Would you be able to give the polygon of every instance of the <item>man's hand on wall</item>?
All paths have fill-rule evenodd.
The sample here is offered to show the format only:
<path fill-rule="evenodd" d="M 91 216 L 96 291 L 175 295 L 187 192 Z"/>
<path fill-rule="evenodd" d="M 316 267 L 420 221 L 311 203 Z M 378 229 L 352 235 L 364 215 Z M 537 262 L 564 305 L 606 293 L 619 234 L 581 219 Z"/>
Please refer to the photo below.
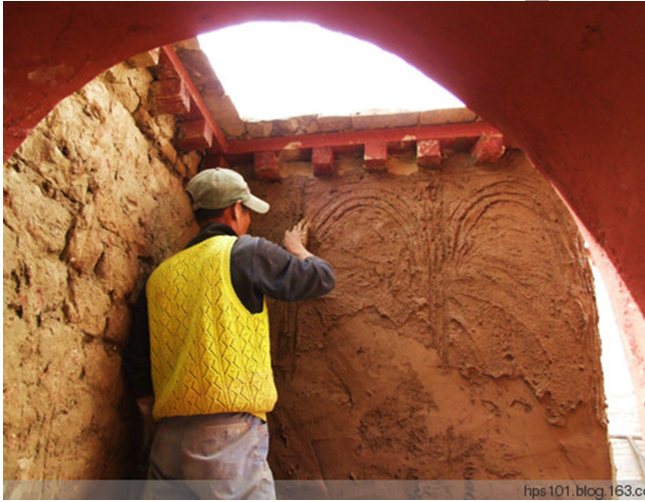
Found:
<path fill-rule="evenodd" d="M 309 228 L 309 224 L 303 219 L 290 230 L 285 231 L 283 242 L 283 244 L 286 250 L 295 256 L 301 259 L 305 259 L 314 255 L 308 251 L 305 246 L 306 246 Z"/>

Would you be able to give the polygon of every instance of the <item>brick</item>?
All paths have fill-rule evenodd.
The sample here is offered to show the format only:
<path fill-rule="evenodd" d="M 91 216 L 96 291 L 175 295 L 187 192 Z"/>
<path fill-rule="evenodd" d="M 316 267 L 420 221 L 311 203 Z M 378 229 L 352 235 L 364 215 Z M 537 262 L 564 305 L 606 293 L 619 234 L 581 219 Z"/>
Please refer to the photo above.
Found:
<path fill-rule="evenodd" d="M 247 124 L 240 119 L 238 112 L 228 95 L 221 96 L 209 94 L 207 89 L 202 92 L 203 101 L 211 112 L 214 120 L 222 130 L 226 137 L 232 138 L 244 136 L 247 130 Z M 249 126 L 249 132 L 252 136 L 251 130 Z"/>
<path fill-rule="evenodd" d="M 265 138 L 270 136 L 273 129 L 273 122 L 269 121 L 262 121 L 260 122 L 249 122 L 246 126 L 249 133 L 251 137 L 256 138 Z"/>
<path fill-rule="evenodd" d="M 375 127 L 375 121 L 376 119 L 374 115 L 356 115 L 351 117 L 351 125 L 354 130 L 360 130 L 371 129 Z"/>
<path fill-rule="evenodd" d="M 437 140 L 421 140 L 417 142 L 417 162 L 420 167 L 436 167 L 440 164 L 442 159 L 440 142 Z"/>
<path fill-rule="evenodd" d="M 384 142 L 370 142 L 364 144 L 364 159 L 365 169 L 369 171 L 374 171 L 383 170 L 386 168 L 387 154 L 387 144 Z"/>
<path fill-rule="evenodd" d="M 495 162 L 501 158 L 505 150 L 503 134 L 486 135 L 485 134 L 480 136 L 473 148 L 471 154 L 476 157 L 478 162 Z"/>
<path fill-rule="evenodd" d="M 330 176 L 334 174 L 334 155 L 331 147 L 318 147 L 312 149 L 312 163 L 315 176 Z"/>
<path fill-rule="evenodd" d="M 334 132 L 347 130 L 352 128 L 351 117 L 319 117 L 317 121 L 320 129 L 323 132 Z"/>
<path fill-rule="evenodd" d="M 259 179 L 272 181 L 281 179 L 280 178 L 278 157 L 274 151 L 263 151 L 254 153 L 254 169 Z"/>
<path fill-rule="evenodd" d="M 476 121 L 479 117 L 473 112 L 466 108 L 455 108 L 451 109 L 433 110 L 421 112 L 419 116 L 419 123 L 421 126 L 442 124 L 455 123 L 467 123 Z"/>
<path fill-rule="evenodd" d="M 385 114 L 373 115 L 373 120 L 370 128 L 379 129 L 417 126 L 419 121 L 419 112 L 406 112 L 408 113 Z"/>

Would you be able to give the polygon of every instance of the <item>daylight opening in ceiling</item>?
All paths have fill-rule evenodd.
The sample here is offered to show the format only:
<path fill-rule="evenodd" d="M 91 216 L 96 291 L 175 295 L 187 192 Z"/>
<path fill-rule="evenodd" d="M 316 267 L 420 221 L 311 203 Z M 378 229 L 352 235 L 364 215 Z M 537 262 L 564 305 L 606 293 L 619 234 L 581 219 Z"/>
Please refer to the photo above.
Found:
<path fill-rule="evenodd" d="M 395 113 L 465 107 L 461 101 L 402 59 L 370 43 L 308 23 L 258 22 L 234 26 L 198 36 L 200 45 L 242 119 L 249 121 L 274 120 L 305 115 L 338 116 Z"/>

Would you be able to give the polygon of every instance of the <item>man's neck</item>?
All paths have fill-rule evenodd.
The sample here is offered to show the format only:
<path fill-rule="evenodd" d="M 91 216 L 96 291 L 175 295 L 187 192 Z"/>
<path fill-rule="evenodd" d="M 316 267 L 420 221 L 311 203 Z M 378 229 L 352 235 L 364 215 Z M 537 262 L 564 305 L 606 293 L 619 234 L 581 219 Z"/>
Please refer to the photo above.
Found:
<path fill-rule="evenodd" d="M 205 233 L 223 234 L 232 235 L 238 235 L 235 231 L 233 227 L 228 223 L 220 220 L 210 220 L 201 224 L 200 225 L 200 234 Z"/>

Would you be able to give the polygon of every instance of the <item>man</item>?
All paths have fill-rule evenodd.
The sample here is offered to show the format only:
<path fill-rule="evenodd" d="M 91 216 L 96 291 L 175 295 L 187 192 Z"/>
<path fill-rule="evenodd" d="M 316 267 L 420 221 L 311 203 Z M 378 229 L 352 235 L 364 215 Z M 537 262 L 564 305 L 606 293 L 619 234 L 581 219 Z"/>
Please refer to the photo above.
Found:
<path fill-rule="evenodd" d="M 266 214 L 270 205 L 251 194 L 243 176 L 229 169 L 217 168 L 203 171 L 193 178 L 187 187 L 201 232 L 185 249 L 162 263 L 149 278 L 137 311 L 130 343 L 124 354 L 124 374 L 146 423 L 156 423 L 149 459 L 149 479 L 216 480 L 208 483 L 192 483 L 191 488 L 196 495 L 205 498 L 275 498 L 273 479 L 267 462 L 268 440 L 266 414 L 272 410 L 277 399 L 270 358 L 269 327 L 265 296 L 287 301 L 293 301 L 316 297 L 331 291 L 335 284 L 332 266 L 305 249 L 306 229 L 302 222 L 284 236 L 284 249 L 264 239 L 247 235 L 252 211 Z"/>

